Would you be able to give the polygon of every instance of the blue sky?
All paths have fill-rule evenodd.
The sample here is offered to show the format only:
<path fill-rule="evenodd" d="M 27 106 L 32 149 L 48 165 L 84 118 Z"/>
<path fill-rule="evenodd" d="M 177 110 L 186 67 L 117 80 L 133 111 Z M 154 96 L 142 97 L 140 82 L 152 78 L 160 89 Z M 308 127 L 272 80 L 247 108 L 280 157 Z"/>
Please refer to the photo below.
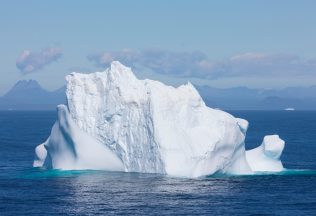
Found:
<path fill-rule="evenodd" d="M 160 80 L 169 84 L 180 84 L 188 80 L 199 85 L 205 84 L 218 87 L 245 86 L 253 88 L 277 88 L 289 86 L 305 86 L 316 85 L 316 1 L 258 0 L 241 1 L 163 0 L 157 1 L 139 0 L 129 1 L 125 0 L 107 1 L 36 1 L 32 0 L 26 1 L 7 0 L 1 1 L 0 12 L 0 58 L 0 94 L 4 93 L 19 79 L 36 79 L 47 89 L 52 90 L 64 85 L 64 76 L 74 70 L 84 72 L 99 71 L 106 67 L 111 60 L 120 60 L 129 66 L 133 67 L 140 78 L 146 77 Z"/>

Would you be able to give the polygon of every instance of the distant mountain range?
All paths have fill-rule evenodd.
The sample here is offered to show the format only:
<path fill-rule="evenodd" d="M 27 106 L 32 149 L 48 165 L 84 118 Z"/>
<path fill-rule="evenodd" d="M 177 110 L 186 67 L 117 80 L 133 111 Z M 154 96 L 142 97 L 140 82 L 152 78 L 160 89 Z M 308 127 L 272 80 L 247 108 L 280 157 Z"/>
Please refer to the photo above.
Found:
<path fill-rule="evenodd" d="M 293 108 L 299 110 L 316 110 L 316 86 L 308 87 L 290 87 L 278 90 L 252 89 L 244 87 L 229 88 L 225 89 L 214 88 L 207 86 L 196 86 L 197 89 L 207 105 L 218 108 L 226 110 L 283 110 L 287 108 Z"/>
<path fill-rule="evenodd" d="M 225 89 L 215 88 L 207 86 L 195 86 L 208 106 L 225 110 L 283 110 L 287 108 L 293 108 L 299 110 L 316 110 L 316 86 L 308 87 L 291 87 L 279 90 L 250 89 L 245 87 L 229 88 Z M 65 86 L 55 91 L 48 91 L 43 88 L 34 80 L 21 80 L 16 83 L 9 92 L 0 98 L 0 110 L 54 110 L 58 104 L 65 103 Z"/>
<path fill-rule="evenodd" d="M 39 85 L 37 81 L 33 80 L 21 80 L 16 83 L 9 92 L 7 92 L 4 96 L 0 97 L 0 110 L 51 110 L 56 109 L 56 105 L 61 103 L 65 103 L 65 86 L 55 91 L 48 91 L 44 89 Z"/>

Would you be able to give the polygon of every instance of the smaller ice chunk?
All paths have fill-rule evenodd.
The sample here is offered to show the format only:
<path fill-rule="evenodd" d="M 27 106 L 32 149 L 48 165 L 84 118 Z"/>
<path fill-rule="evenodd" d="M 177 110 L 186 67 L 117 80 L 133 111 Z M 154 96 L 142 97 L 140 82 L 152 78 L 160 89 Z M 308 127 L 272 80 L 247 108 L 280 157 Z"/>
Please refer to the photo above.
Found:
<path fill-rule="evenodd" d="M 47 156 L 47 151 L 44 145 L 48 143 L 48 138 L 47 141 L 39 145 L 35 148 L 35 159 L 34 157 L 33 167 L 42 167 L 44 164 L 45 160 Z"/>
<path fill-rule="evenodd" d="M 264 137 L 262 144 L 258 147 L 254 149 L 246 151 L 246 157 L 249 165 L 253 171 L 258 172 L 276 172 L 284 170 L 280 157 L 285 146 L 285 142 L 277 135 L 268 135 Z"/>

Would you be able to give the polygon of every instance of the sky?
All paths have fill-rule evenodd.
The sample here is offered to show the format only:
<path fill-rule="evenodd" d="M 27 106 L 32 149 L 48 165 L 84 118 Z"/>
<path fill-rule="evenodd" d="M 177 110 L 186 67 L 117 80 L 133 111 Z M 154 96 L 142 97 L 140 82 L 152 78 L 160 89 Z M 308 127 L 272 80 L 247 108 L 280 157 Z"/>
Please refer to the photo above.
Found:
<path fill-rule="evenodd" d="M 178 85 L 190 81 L 196 85 L 208 85 L 221 88 L 244 86 L 252 88 L 282 88 L 292 86 L 307 86 L 316 85 L 316 1 L 310 0 L 260 0 L 219 1 L 191 0 L 162 0 L 158 1 L 146 0 L 93 0 L 89 1 L 75 0 L 61 1 L 63 0 L 50 1 L 30 0 L 26 1 L 2 0 L 0 6 L 0 96 L 8 91 L 19 79 L 35 79 L 45 88 L 49 90 L 57 89 L 65 84 L 64 76 L 73 71 L 85 73 L 104 70 L 114 60 L 118 60 L 133 69 L 138 77 L 156 79 L 172 85 Z"/>

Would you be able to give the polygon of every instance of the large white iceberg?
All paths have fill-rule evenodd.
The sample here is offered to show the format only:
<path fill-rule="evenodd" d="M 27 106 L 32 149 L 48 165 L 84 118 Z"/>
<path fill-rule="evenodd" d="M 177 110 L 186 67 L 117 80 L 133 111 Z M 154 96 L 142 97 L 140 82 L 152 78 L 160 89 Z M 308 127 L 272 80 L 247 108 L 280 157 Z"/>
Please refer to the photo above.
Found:
<path fill-rule="evenodd" d="M 218 173 L 241 174 L 250 174 L 256 171 L 279 171 L 283 169 L 282 163 L 279 159 L 283 149 L 284 142 L 274 135 L 272 140 L 267 135 L 263 145 L 254 150 L 246 151 L 244 142 L 248 124 L 247 120 L 236 118 L 225 112 L 207 107 L 196 89 L 189 83 L 176 88 L 151 80 L 138 80 L 130 69 L 117 62 L 113 62 L 109 68 L 103 72 L 99 72 L 88 74 L 73 73 L 67 76 L 67 105 L 58 105 L 58 119 L 54 125 L 50 136 L 45 143 L 38 146 L 35 150 L 36 155 L 33 166 L 67 170 L 80 169 L 92 169 L 117 171 L 153 173 L 169 174 L 174 176 L 197 177 Z"/>

